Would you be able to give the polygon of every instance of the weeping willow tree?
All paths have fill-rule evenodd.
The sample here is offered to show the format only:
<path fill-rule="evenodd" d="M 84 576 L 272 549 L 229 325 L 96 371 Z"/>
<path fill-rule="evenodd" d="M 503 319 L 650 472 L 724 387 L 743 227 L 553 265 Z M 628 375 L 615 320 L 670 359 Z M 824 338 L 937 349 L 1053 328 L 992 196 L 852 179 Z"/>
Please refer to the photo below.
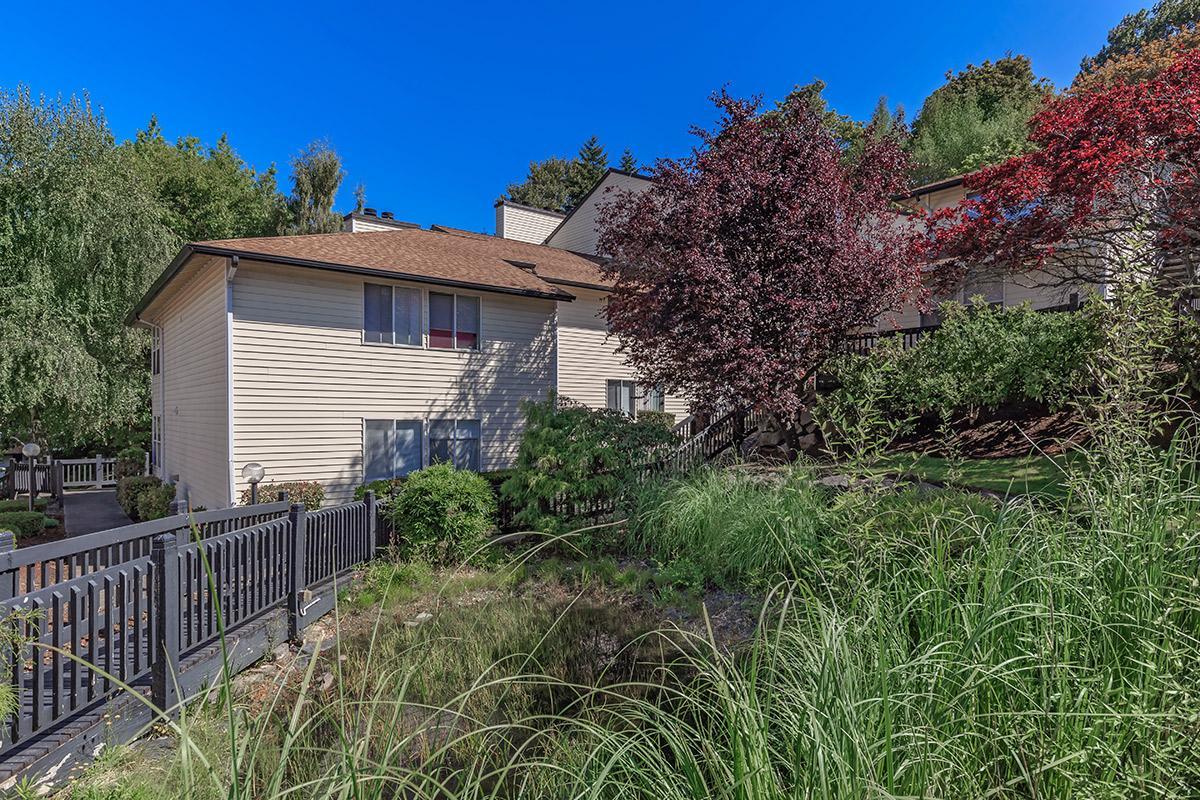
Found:
<path fill-rule="evenodd" d="M 178 245 L 162 218 L 163 210 L 129 158 L 118 147 L 104 117 L 85 98 L 33 98 L 26 88 L 13 92 L 0 90 L 0 435 L 6 448 L 15 439 L 39 436 L 61 447 L 103 436 L 115 428 L 135 427 L 148 406 L 147 336 L 124 325 L 124 317 Z"/>

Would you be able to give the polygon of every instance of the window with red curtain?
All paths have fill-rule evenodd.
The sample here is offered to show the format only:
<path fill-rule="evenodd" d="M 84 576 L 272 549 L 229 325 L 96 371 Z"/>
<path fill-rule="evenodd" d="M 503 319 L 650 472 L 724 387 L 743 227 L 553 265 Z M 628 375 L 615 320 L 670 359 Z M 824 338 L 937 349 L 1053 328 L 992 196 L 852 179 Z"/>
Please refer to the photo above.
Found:
<path fill-rule="evenodd" d="M 454 295 L 429 292 L 429 347 L 453 349 L 455 345 L 454 326 Z"/>

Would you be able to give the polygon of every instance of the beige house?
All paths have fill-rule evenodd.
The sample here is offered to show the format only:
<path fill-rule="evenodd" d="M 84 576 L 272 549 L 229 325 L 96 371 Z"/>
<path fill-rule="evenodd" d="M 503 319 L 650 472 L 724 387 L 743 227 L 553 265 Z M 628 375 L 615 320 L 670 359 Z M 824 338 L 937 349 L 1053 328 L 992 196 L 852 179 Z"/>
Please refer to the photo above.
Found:
<path fill-rule="evenodd" d="M 609 285 L 599 272 L 595 248 L 595 207 L 605 187 L 600 187 L 570 215 L 554 215 L 505 203 L 497 206 L 497 228 L 512 239 L 435 226 L 428 230 L 368 211 L 348 215 L 344 233 L 200 242 L 185 247 L 137 306 L 129 321 L 153 331 L 152 383 L 153 461 L 156 475 L 174 480 L 193 505 L 215 508 L 236 504 L 246 485 L 240 474 L 245 463 L 262 463 L 269 481 L 316 480 L 324 486 L 328 503 L 347 499 L 363 481 L 404 474 L 438 459 L 485 472 L 512 465 L 523 424 L 521 401 L 544 398 L 551 389 L 594 407 L 611 407 L 633 414 L 645 409 L 686 415 L 686 403 L 637 385 L 610 338 L 601 312 Z M 644 179 L 613 172 L 601 184 L 646 184 Z M 553 246 L 556 237 L 575 248 Z"/>
<path fill-rule="evenodd" d="M 938 320 L 937 305 L 950 300 L 966 303 L 976 296 L 981 296 L 990 304 L 1006 307 L 1029 303 L 1035 310 L 1078 303 L 1088 291 L 1103 292 L 1102 287 L 1066 284 L 1038 270 L 1031 270 L 1020 274 L 976 276 L 968 275 L 954 291 L 930 297 L 929 308 L 922 309 L 920 299 L 916 297 L 894 312 L 882 316 L 878 322 L 879 330 L 918 328 L 936 324 Z M 964 175 L 917 187 L 897 201 L 911 209 L 932 212 L 957 205 L 969 194 L 964 185 Z"/>

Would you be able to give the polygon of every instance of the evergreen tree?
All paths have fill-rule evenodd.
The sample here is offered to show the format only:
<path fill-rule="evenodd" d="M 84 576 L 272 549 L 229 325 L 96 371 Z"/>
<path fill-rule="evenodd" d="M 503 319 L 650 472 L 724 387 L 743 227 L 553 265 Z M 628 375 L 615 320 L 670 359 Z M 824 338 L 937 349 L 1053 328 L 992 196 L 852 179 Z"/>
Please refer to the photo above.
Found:
<path fill-rule="evenodd" d="M 632 173 L 637 173 L 639 169 L 637 161 L 631 149 L 626 147 L 622 154 L 620 162 L 620 169 L 625 172 Z"/>
<path fill-rule="evenodd" d="M 518 184 L 509 184 L 505 198 L 513 202 L 533 207 L 556 211 L 564 211 L 569 209 L 569 175 L 571 167 L 571 161 L 556 157 L 551 157 L 539 162 L 531 162 L 526 179 Z"/>
<path fill-rule="evenodd" d="M 1124 17 L 1107 35 L 1107 43 L 1095 56 L 1084 58 L 1081 64 L 1081 73 L 1091 73 L 1112 59 L 1141 50 L 1148 43 L 1167 39 L 1181 32 L 1195 31 L 1200 20 L 1200 0 L 1160 0 L 1150 9 L 1143 9 Z"/>
<path fill-rule="evenodd" d="M 525 181 L 509 184 L 501 198 L 533 207 L 562 212 L 567 212 L 577 205 L 604 175 L 610 165 L 608 155 L 596 136 L 591 136 L 581 146 L 576 157 L 571 159 L 551 157 L 539 162 L 531 162 Z M 622 158 L 623 170 L 627 157 L 636 169 L 631 152 L 627 149 Z"/>
<path fill-rule="evenodd" d="M 584 142 L 570 168 L 568 176 L 568 206 L 575 207 L 603 176 L 608 168 L 609 162 L 607 154 L 595 135 Z"/>
<path fill-rule="evenodd" d="M 294 234 L 327 233 L 340 231 L 343 223 L 341 215 L 333 211 L 336 194 L 345 175 L 339 156 L 326 141 L 314 141 L 292 159 L 293 183 L 292 194 L 288 201 L 291 220 L 288 232 Z"/>

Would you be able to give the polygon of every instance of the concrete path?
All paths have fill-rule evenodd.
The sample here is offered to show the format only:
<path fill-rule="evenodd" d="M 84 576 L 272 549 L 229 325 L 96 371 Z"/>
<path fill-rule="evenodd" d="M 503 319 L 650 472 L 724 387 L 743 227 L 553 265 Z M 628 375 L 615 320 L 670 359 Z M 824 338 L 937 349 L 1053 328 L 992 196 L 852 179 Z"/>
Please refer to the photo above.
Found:
<path fill-rule="evenodd" d="M 64 493 L 65 528 L 69 536 L 77 536 L 132 524 L 132 522 L 117 503 L 115 490 L 107 489 L 69 491 Z"/>

